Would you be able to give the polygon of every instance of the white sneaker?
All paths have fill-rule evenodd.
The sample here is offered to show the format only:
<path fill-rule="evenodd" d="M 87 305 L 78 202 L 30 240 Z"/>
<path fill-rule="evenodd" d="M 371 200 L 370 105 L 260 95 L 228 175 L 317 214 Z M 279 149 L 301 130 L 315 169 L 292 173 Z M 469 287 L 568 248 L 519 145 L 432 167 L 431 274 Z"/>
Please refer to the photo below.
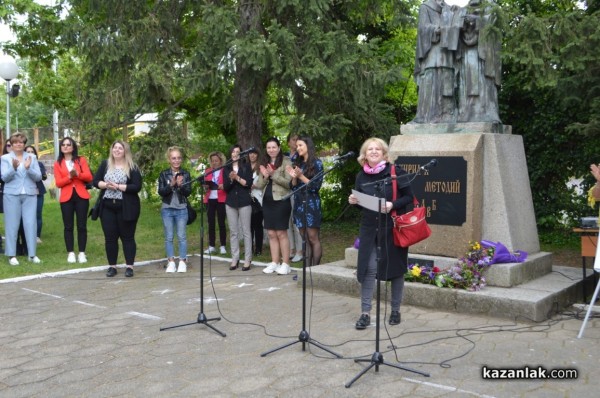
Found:
<path fill-rule="evenodd" d="M 300 254 L 296 254 L 290 261 L 294 263 L 299 262 L 303 260 L 303 256 Z"/>
<path fill-rule="evenodd" d="M 36 243 L 39 244 L 43 243 L 42 242 L 42 241 L 38 236 L 36 239 Z"/>
<path fill-rule="evenodd" d="M 9 264 L 14 266 L 19 265 L 19 262 L 16 257 L 11 257 L 9 261 Z"/>
<path fill-rule="evenodd" d="M 204 254 L 211 254 L 216 252 L 216 251 L 215 247 L 209 246 L 204 252 Z"/>
<path fill-rule="evenodd" d="M 272 262 L 271 261 L 265 269 L 263 269 L 263 273 L 269 274 L 274 273 L 279 266 L 279 264 Z"/>
<path fill-rule="evenodd" d="M 68 255 L 67 262 L 70 263 L 75 263 L 76 261 L 76 257 L 74 252 L 70 252 Z"/>
<path fill-rule="evenodd" d="M 87 263 L 87 258 L 85 253 L 84 252 L 80 252 L 78 255 L 78 262 L 81 263 Z"/>
<path fill-rule="evenodd" d="M 168 264 L 166 271 L 168 273 L 172 273 L 176 272 L 176 265 L 174 261 L 169 261 Z"/>
<path fill-rule="evenodd" d="M 291 268 L 290 267 L 287 263 L 283 263 L 275 270 L 277 274 L 282 275 L 286 275 L 290 273 L 291 272 Z"/>
<path fill-rule="evenodd" d="M 36 256 L 32 256 L 34 257 L 29 257 L 29 261 L 33 263 L 37 264 L 41 263 L 41 260 Z"/>
<path fill-rule="evenodd" d="M 187 265 L 185 261 L 179 261 L 177 271 L 179 273 L 185 273 L 187 270 Z"/>
<path fill-rule="evenodd" d="M 220 254 L 225 254 L 227 253 L 226 250 L 225 246 L 221 246 L 220 249 Z"/>

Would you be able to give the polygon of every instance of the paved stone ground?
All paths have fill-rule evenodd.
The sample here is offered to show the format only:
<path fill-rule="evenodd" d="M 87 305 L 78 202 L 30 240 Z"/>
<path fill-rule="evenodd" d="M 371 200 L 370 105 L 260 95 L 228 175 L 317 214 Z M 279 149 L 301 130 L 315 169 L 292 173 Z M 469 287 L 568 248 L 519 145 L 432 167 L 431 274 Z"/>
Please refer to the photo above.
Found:
<path fill-rule="evenodd" d="M 583 339 L 576 339 L 581 323 L 574 312 L 558 315 L 548 322 L 536 323 L 450 313 L 409 306 L 402 306 L 402 325 L 392 327 L 381 324 L 379 349 L 386 363 L 429 373 L 430 377 L 384 365 L 369 370 L 355 381 L 349 389 L 345 387 L 367 364 L 354 362 L 355 358 L 370 359 L 376 350 L 375 326 L 359 332 L 353 328 L 359 311 L 359 299 L 311 289 L 308 277 L 306 327 L 315 341 L 344 358 L 338 359 L 316 345 L 297 343 L 262 357 L 261 354 L 285 344 L 298 342 L 302 324 L 302 291 L 292 274 L 287 276 L 265 275 L 259 265 L 248 272 L 228 271 L 228 263 L 205 260 L 204 313 L 208 318 L 222 317 L 210 325 L 225 333 L 223 337 L 204 324 L 197 323 L 200 306 L 199 260 L 196 256 L 192 270 L 185 274 L 165 274 L 161 264 L 138 266 L 134 278 L 125 278 L 123 270 L 113 279 L 106 278 L 102 269 L 66 275 L 0 283 L 0 397 L 278 397 L 354 397 L 375 396 L 402 397 L 597 397 L 600 348 L 600 321 L 593 319 L 589 322 Z M 482 380 L 483 365 L 498 368 L 537 367 L 578 369 L 578 380 Z M 159 329 L 186 323 L 191 325 L 164 330 Z"/>

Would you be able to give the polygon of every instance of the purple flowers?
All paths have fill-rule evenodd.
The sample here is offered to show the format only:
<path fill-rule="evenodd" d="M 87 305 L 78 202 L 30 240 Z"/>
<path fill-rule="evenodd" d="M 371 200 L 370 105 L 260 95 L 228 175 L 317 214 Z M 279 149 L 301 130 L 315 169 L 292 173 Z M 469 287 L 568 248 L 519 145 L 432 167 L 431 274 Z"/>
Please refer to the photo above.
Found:
<path fill-rule="evenodd" d="M 460 288 L 472 291 L 478 291 L 487 284 L 482 272 L 491 265 L 494 252 L 494 248 L 486 247 L 482 247 L 479 242 L 469 242 L 469 247 L 467 253 L 462 257 L 457 260 L 456 264 L 445 270 L 441 271 L 438 267 L 432 266 L 419 266 L 419 264 L 410 264 L 405 275 L 405 280 L 429 284 L 434 284 L 439 287 Z"/>

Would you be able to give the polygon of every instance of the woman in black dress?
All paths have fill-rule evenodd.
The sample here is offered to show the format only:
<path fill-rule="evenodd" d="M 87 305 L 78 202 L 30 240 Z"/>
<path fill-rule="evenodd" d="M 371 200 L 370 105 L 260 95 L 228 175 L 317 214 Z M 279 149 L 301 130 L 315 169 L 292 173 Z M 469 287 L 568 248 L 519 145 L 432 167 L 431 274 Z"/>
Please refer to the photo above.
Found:
<path fill-rule="evenodd" d="M 321 175 L 300 193 L 294 194 L 294 211 L 293 216 L 295 225 L 299 228 L 301 235 L 308 245 L 306 255 L 308 259 L 308 266 L 319 265 L 322 255 L 322 248 L 319 237 L 321 220 L 321 203 L 319 193 L 323 180 Z M 316 152 L 314 144 L 310 137 L 302 136 L 297 139 L 296 144 L 297 155 L 293 168 L 291 165 L 286 169 L 292 178 L 291 185 L 293 191 L 297 191 L 303 188 L 307 182 L 318 174 L 322 173 L 323 167 L 322 161 L 316 157 Z M 306 199 L 306 207 L 303 201 Z"/>
<path fill-rule="evenodd" d="M 260 166 L 260 176 L 256 184 L 257 188 L 263 189 L 263 206 L 264 226 L 268 233 L 271 256 L 271 262 L 262 272 L 271 273 L 275 272 L 282 275 L 288 274 L 291 270 L 288 264 L 290 251 L 289 241 L 287 232 L 289 225 L 289 219 L 291 212 L 290 198 L 283 200 L 290 192 L 290 185 L 291 177 L 285 169 L 292 164 L 289 159 L 283 156 L 279 140 L 274 137 L 267 139 L 265 161 Z"/>

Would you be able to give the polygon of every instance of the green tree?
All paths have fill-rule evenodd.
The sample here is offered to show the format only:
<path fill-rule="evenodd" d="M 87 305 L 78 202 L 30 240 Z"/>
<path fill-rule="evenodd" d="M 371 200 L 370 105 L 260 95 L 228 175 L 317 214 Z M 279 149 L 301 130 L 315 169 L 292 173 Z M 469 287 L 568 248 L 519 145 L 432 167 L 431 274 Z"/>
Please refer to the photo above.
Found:
<path fill-rule="evenodd" d="M 513 125 L 513 132 L 524 137 L 525 146 L 538 225 L 543 228 L 558 226 L 564 211 L 574 221 L 580 216 L 589 214 L 590 209 L 585 207 L 584 199 L 564 187 L 572 177 L 589 176 L 589 163 L 597 163 L 600 150 L 599 130 L 600 110 L 600 55 L 595 49 L 600 41 L 600 14 L 597 8 L 580 8 L 579 1 L 547 1 L 502 1 L 504 7 L 510 7 L 510 28 L 506 30 L 504 49 L 504 73 L 501 97 L 503 123 Z"/>
<path fill-rule="evenodd" d="M 365 138 L 376 135 L 386 139 L 399 132 L 399 122 L 410 119 L 415 99 L 412 75 L 415 0 L 402 2 L 367 0 L 341 2 L 332 0 L 178 1 L 62 0 L 53 7 L 42 7 L 29 0 L 18 0 L 11 13 L 25 13 L 29 17 L 17 30 L 19 41 L 14 47 L 21 55 L 35 58 L 49 69 L 53 58 L 62 58 L 60 65 L 76 66 L 78 73 L 62 75 L 64 69 L 59 66 L 54 92 L 39 90 L 72 120 L 78 120 L 90 143 L 101 146 L 115 136 L 115 130 L 128 125 L 139 112 L 160 112 L 159 123 L 151 139 L 138 140 L 138 155 L 145 165 L 157 161 L 164 148 L 183 139 L 173 135 L 173 121 L 181 110 L 200 136 L 224 136 L 227 142 L 238 142 L 245 146 L 262 146 L 264 136 L 292 131 L 313 136 L 317 143 L 336 146 L 344 151 L 357 149 Z M 350 168 L 338 178 L 345 188 L 352 183 L 355 168 Z M 69 93 L 62 102 L 55 96 L 61 89 Z"/>

